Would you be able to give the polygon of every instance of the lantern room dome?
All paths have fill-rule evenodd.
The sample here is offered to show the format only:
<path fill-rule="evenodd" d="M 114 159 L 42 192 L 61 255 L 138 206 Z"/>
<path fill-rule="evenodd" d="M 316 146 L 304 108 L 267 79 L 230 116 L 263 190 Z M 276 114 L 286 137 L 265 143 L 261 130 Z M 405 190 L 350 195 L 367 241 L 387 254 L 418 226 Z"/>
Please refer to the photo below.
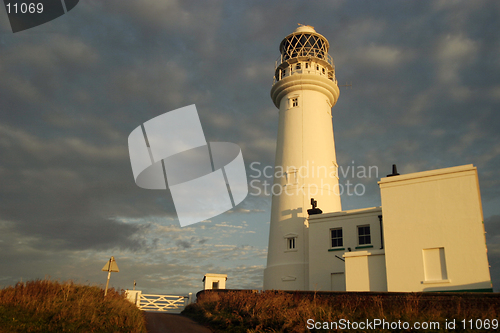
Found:
<path fill-rule="evenodd" d="M 293 32 L 296 33 L 305 33 L 307 32 L 312 33 L 316 33 L 314 27 L 306 25 L 299 25 L 299 27 Z"/>

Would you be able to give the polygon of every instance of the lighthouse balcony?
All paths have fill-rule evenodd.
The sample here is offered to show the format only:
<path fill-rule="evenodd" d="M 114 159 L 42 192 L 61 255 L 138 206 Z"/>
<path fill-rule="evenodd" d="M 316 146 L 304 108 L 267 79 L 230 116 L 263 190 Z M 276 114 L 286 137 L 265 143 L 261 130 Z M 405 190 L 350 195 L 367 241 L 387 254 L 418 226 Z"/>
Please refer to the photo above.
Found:
<path fill-rule="evenodd" d="M 334 67 L 334 62 L 332 57 L 328 53 L 323 50 L 319 50 L 315 48 L 305 48 L 305 47 L 298 50 L 294 50 L 293 52 L 282 54 L 277 58 L 276 63 L 276 67 L 286 61 L 296 58 L 302 58 L 304 57 L 310 60 L 316 58 L 325 62 Z"/>
<path fill-rule="evenodd" d="M 333 65 L 329 63 L 322 61 L 311 61 L 311 59 L 307 57 L 302 57 L 298 58 L 294 58 L 290 60 L 280 63 L 280 65 L 276 67 L 275 74 L 273 81 L 273 85 L 277 82 L 285 78 L 293 75 L 302 74 L 312 74 L 322 76 L 332 81 L 337 85 L 337 81 L 335 75 L 335 69 Z"/>

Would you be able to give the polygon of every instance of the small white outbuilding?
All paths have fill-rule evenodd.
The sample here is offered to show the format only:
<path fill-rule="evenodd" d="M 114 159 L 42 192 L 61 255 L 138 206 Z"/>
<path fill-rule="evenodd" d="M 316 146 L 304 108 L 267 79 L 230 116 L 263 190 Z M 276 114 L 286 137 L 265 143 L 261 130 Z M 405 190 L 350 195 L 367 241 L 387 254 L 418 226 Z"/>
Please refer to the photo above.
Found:
<path fill-rule="evenodd" d="M 205 273 L 203 280 L 202 279 L 203 284 L 203 288 L 204 290 L 211 289 L 226 289 L 226 286 L 227 274 L 219 274 L 207 273 L 206 275 Z"/>

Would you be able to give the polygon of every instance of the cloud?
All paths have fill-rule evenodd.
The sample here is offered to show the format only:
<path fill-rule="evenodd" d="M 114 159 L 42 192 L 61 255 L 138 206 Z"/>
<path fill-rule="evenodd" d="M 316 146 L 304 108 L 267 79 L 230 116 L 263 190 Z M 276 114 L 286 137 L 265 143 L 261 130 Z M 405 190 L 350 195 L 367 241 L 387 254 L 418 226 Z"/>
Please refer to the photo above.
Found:
<path fill-rule="evenodd" d="M 456 85 L 461 82 L 460 72 L 464 70 L 464 67 L 471 63 L 475 59 L 478 48 L 477 43 L 466 37 L 459 35 L 448 36 L 442 37 L 438 42 L 436 53 L 436 57 L 439 65 L 438 77 L 442 83 L 444 83 Z"/>
<path fill-rule="evenodd" d="M 181 240 L 178 240 L 176 243 L 177 246 L 184 249 L 191 248 L 191 244 L 189 242 Z"/>
<path fill-rule="evenodd" d="M 98 51 L 93 47 L 82 40 L 58 34 L 53 36 L 39 41 L 33 44 L 19 44 L 9 50 L 8 56 L 4 58 L 5 62 L 16 69 L 18 69 L 20 65 L 39 70 L 47 74 L 54 74 L 59 72 L 68 67 L 73 69 L 88 68 L 97 63 L 100 59 Z"/>
<path fill-rule="evenodd" d="M 400 65 L 404 58 L 409 56 L 404 54 L 401 50 L 393 46 L 372 45 L 370 46 L 359 50 L 359 60 L 363 62 L 367 66 L 390 68 L 396 67 Z"/>

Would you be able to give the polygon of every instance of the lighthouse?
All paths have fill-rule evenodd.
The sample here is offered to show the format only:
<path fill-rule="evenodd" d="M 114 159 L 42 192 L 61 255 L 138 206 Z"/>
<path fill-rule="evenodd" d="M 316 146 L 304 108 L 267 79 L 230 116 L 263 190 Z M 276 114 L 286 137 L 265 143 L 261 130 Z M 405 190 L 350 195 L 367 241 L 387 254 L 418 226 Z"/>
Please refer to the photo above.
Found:
<path fill-rule="evenodd" d="M 292 33 L 284 38 L 279 46 L 280 54 L 276 64 L 273 86 L 271 90 L 271 97 L 275 105 L 279 110 L 279 122 L 275 164 L 275 172 L 272 190 L 272 204 L 267 266 L 264 272 L 264 289 L 297 290 L 309 290 L 309 242 L 315 242 L 309 239 L 308 209 L 316 208 L 310 212 L 341 212 L 341 205 L 332 120 L 332 108 L 337 102 L 339 95 L 333 59 L 329 54 L 329 43 L 325 37 L 317 33 L 313 27 L 301 25 Z"/>

